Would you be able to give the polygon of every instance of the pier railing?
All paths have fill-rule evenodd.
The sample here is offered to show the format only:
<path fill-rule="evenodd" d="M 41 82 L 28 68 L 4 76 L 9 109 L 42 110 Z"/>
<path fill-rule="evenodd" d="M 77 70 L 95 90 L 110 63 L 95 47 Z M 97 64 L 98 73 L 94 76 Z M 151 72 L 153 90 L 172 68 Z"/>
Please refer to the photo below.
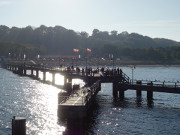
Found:
<path fill-rule="evenodd" d="M 61 96 L 59 97 L 61 100 L 60 104 L 62 105 L 62 104 L 69 102 L 68 106 L 69 105 L 74 106 L 78 106 L 86 104 L 85 103 L 85 98 L 87 98 L 83 95 L 84 96 L 80 96 L 72 95 L 74 96 L 71 95 L 69 96 Z M 78 98 L 78 102 L 76 102 L 77 100 Z M 68 104 L 64 104 L 66 105 Z"/>
<path fill-rule="evenodd" d="M 129 84 L 131 83 L 131 81 L 130 77 L 125 74 L 126 73 L 122 72 L 122 79 L 124 79 L 123 82 Z"/>
<path fill-rule="evenodd" d="M 129 84 L 138 85 L 148 85 L 160 87 L 175 88 L 180 88 L 180 82 L 176 82 L 164 81 L 155 81 L 141 80 L 132 80 L 130 81 L 131 83 Z"/>

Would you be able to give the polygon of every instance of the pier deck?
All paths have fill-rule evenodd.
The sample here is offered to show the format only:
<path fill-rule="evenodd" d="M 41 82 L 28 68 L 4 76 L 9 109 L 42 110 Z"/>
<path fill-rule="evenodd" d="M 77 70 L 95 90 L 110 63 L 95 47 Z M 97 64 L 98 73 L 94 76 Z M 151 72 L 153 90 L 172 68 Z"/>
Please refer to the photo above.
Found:
<path fill-rule="evenodd" d="M 87 90 L 91 88 L 87 87 L 84 87 L 86 88 L 80 88 L 82 89 L 75 90 L 68 96 L 64 96 L 60 97 L 65 99 L 59 104 L 62 106 L 85 106 L 85 99 L 88 94 Z"/>
<path fill-rule="evenodd" d="M 59 96 L 59 97 L 61 100 L 62 101 L 58 104 L 59 112 L 61 115 L 61 117 L 72 118 L 82 118 L 87 116 L 87 111 L 89 108 L 93 100 L 100 89 L 100 80 L 96 81 L 91 87 L 86 87 L 80 88 L 71 92 L 69 96 Z"/>

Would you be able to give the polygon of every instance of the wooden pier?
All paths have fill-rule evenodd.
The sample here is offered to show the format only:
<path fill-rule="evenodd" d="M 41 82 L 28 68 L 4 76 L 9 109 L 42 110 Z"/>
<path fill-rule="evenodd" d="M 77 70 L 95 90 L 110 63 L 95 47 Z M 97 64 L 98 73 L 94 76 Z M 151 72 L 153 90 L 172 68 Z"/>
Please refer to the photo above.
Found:
<path fill-rule="evenodd" d="M 90 87 L 85 87 L 74 90 L 67 96 L 61 96 L 61 95 L 57 98 L 60 98 L 60 102 L 58 106 L 59 111 L 58 109 L 59 114 L 61 117 L 70 118 L 83 118 L 87 116 L 87 112 L 91 105 L 96 95 L 100 89 L 101 88 L 100 85 L 101 85 L 100 80 L 98 80 Z"/>
<path fill-rule="evenodd" d="M 67 68 L 50 68 L 43 66 L 44 67 L 37 65 L 25 65 L 27 64 L 22 65 L 11 63 L 7 63 L 6 66 L 7 69 L 13 71 L 13 72 L 22 76 L 27 76 L 32 77 L 39 80 L 39 71 L 43 72 L 43 77 L 42 81 L 46 83 L 46 72 L 48 72 L 52 74 L 52 85 L 56 85 L 55 82 L 55 74 L 58 73 L 64 76 L 64 88 L 67 92 L 67 94 L 65 95 L 60 95 L 59 98 L 59 113 L 63 116 L 71 118 L 80 117 L 85 117 L 86 113 L 94 98 L 98 92 L 101 88 L 101 83 L 113 83 L 112 94 L 114 98 L 119 98 L 123 99 L 125 95 L 125 91 L 129 89 L 134 90 L 136 90 L 136 94 L 138 98 L 142 95 L 142 91 L 147 91 L 147 99 L 152 101 L 153 97 L 153 92 L 162 92 L 180 94 L 180 84 L 178 83 L 171 83 L 159 82 L 157 83 L 152 81 L 144 82 L 141 80 L 134 81 L 130 79 L 127 75 L 120 70 L 115 72 L 108 70 L 110 71 L 104 71 L 100 73 L 96 71 L 87 72 L 82 68 L 78 68 L 73 69 Z M 86 84 L 84 87 L 80 88 L 73 88 L 72 83 L 72 79 L 76 79 L 74 78 L 78 78 L 83 80 Z M 31 75 L 27 75 L 27 70 L 31 71 Z M 35 75 L 34 73 L 35 70 Z"/>

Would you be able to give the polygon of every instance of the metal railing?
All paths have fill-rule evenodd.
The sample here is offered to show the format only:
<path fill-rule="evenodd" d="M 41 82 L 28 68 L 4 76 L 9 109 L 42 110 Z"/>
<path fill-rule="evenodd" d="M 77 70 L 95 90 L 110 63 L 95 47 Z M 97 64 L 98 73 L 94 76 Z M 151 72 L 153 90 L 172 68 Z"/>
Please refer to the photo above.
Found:
<path fill-rule="evenodd" d="M 131 83 L 129 84 L 140 85 L 150 85 L 160 87 L 175 88 L 180 88 L 180 82 L 173 82 L 167 81 L 169 82 L 165 81 L 167 82 L 163 81 L 155 81 L 141 80 L 130 80 Z"/>

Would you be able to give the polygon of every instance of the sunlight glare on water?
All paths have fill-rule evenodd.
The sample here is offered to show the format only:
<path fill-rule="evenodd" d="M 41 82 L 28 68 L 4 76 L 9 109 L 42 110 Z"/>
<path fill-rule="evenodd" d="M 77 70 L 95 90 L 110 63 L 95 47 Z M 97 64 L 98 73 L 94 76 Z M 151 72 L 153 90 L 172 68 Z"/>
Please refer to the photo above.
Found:
<path fill-rule="evenodd" d="M 53 135 L 62 133 L 65 129 L 65 127 L 57 125 L 57 118 L 58 120 L 57 114 L 58 100 L 57 96 L 60 91 L 60 90 L 52 86 L 43 84 L 37 84 L 37 82 L 35 83 L 30 85 L 34 85 L 34 89 L 35 89 L 34 93 L 31 93 L 32 99 L 27 99 L 32 104 L 28 104 L 27 107 L 30 112 L 31 116 L 26 119 L 32 119 L 27 121 L 27 129 L 30 128 L 31 128 L 31 133 L 33 133 L 33 130 L 37 132 L 35 133 L 38 133 L 38 135 L 51 134 Z M 25 87 L 24 91 L 28 93 L 27 89 Z M 28 129 L 27 133 L 28 132 L 30 134 Z"/>
<path fill-rule="evenodd" d="M 64 85 L 64 76 L 58 73 L 56 73 L 55 76 L 55 84 L 58 85 Z M 76 84 L 80 84 L 81 88 L 84 84 L 83 80 L 79 79 L 72 79 L 72 85 Z M 52 82 L 52 73 L 46 72 L 46 81 Z M 43 72 L 40 72 L 39 75 L 39 77 L 42 81 L 43 79 Z"/>
<path fill-rule="evenodd" d="M 65 126 L 59 125 L 57 112 L 58 108 L 58 93 L 62 91 L 62 90 L 50 85 L 44 84 L 36 80 L 33 80 L 27 77 L 23 77 L 13 74 L 13 73 L 3 69 L 0 69 L 0 92 L 1 90 L 0 99 L 0 134 L 5 135 L 10 132 L 11 134 L 11 118 L 14 116 L 21 117 L 25 117 L 26 119 L 26 126 L 27 134 L 30 135 L 58 135 L 62 134 L 65 130 Z"/>
<path fill-rule="evenodd" d="M 61 74 L 56 74 L 55 77 L 55 84 L 60 85 L 64 85 L 64 76 L 60 75 Z"/>

